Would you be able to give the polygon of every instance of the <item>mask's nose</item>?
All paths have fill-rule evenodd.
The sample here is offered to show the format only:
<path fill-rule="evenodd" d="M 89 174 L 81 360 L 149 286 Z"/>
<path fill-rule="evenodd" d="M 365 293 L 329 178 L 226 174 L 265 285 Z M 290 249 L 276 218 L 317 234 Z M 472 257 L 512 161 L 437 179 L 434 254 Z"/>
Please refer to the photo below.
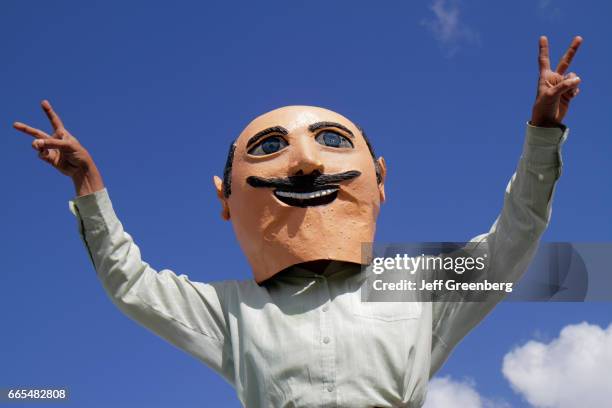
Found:
<path fill-rule="evenodd" d="M 319 155 L 319 152 L 314 140 L 311 136 L 305 136 L 300 138 L 293 146 L 293 155 L 289 167 L 289 176 L 300 175 L 307 175 L 315 172 L 324 173 L 324 166 Z"/>

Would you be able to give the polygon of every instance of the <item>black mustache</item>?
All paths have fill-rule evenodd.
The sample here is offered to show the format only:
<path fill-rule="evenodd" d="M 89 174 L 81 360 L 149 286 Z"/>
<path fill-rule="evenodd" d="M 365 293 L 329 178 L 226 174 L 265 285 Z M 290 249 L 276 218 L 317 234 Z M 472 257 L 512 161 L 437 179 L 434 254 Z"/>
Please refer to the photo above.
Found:
<path fill-rule="evenodd" d="M 355 178 L 361 175 L 361 171 L 354 170 L 335 174 L 323 174 L 316 172 L 306 175 L 293 176 L 277 178 L 264 178 L 256 176 L 249 176 L 246 181 L 253 187 L 258 187 L 284 189 L 301 189 L 308 190 L 314 188 L 319 188 Z"/>

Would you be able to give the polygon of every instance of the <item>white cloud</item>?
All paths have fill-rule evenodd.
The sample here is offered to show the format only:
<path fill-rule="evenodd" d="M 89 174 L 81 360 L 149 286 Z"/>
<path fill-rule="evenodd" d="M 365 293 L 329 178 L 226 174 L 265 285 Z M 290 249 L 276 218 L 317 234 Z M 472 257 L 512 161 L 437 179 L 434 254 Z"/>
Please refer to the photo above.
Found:
<path fill-rule="evenodd" d="M 455 408 L 459 407 L 464 408 L 505 408 L 510 406 L 506 403 L 493 401 L 483 397 L 476 391 L 474 382 L 469 380 L 461 381 L 454 380 L 449 377 L 433 378 L 429 384 L 426 401 L 422 408 Z"/>
<path fill-rule="evenodd" d="M 504 358 L 502 372 L 513 388 L 523 396 L 532 406 L 540 408 L 593 407 L 610 406 L 612 399 L 612 324 L 606 329 L 585 322 L 566 326 L 557 338 L 547 343 L 536 341 L 530 341 L 506 354 Z"/>
<path fill-rule="evenodd" d="M 434 0 L 430 6 L 430 8 L 435 15 L 435 19 L 426 19 L 422 20 L 421 24 L 429 28 L 436 38 L 447 57 L 451 57 L 457 53 L 460 49 L 462 44 L 478 45 L 480 41 L 478 33 L 469 27 L 460 20 L 460 14 L 458 0 Z"/>

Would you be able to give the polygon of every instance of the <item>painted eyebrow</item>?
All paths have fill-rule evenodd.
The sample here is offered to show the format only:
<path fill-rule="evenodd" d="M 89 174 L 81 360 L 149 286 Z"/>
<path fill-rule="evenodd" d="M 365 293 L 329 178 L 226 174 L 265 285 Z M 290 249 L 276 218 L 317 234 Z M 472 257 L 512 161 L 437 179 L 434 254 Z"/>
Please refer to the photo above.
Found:
<path fill-rule="evenodd" d="M 308 126 L 309 131 L 314 132 L 322 128 L 336 128 L 342 130 L 350 135 L 350 137 L 354 138 L 355 137 L 352 131 L 345 126 L 339 123 L 327 121 L 323 121 L 321 122 L 317 122 L 312 124 Z"/>
<path fill-rule="evenodd" d="M 247 141 L 247 146 L 246 144 L 247 149 L 252 145 L 254 144 L 262 138 L 270 134 L 275 133 L 285 135 L 289 134 L 288 133 L 288 132 L 284 127 L 280 126 L 272 126 L 274 127 L 270 127 L 258 132 Z"/>

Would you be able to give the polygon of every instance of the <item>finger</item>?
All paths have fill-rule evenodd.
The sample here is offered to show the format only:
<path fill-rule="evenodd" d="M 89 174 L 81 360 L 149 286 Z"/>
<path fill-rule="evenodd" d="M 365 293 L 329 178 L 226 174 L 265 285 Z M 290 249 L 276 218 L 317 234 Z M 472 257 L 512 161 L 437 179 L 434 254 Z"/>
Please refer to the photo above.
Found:
<path fill-rule="evenodd" d="M 41 104 L 42 107 L 45 113 L 49 119 L 54 129 L 56 130 L 64 128 L 64 126 L 61 120 L 57 114 L 53 109 L 51 105 L 48 100 L 43 100 Z"/>
<path fill-rule="evenodd" d="M 55 150 L 50 150 L 44 149 L 38 153 L 38 157 L 50 164 L 53 164 L 56 159 L 56 155 L 59 153 Z"/>
<path fill-rule="evenodd" d="M 548 44 L 548 40 L 546 36 L 541 36 L 539 40 L 539 63 L 540 73 L 546 70 L 550 70 L 549 49 Z"/>
<path fill-rule="evenodd" d="M 569 106 L 572 101 L 576 95 L 580 92 L 580 88 L 574 88 L 563 94 L 562 95 L 560 99 L 559 106 L 559 115 L 562 119 L 564 117 L 569 109 Z"/>
<path fill-rule="evenodd" d="M 35 137 L 38 139 L 46 138 L 50 137 L 48 134 L 38 129 L 29 126 L 23 123 L 19 122 L 14 122 L 13 127 L 17 130 Z"/>
<path fill-rule="evenodd" d="M 564 99 L 568 101 L 574 98 L 575 97 L 579 94 L 580 90 L 579 88 L 574 88 L 567 92 L 562 95 L 562 99 Z"/>
<path fill-rule="evenodd" d="M 582 42 L 582 37 L 576 36 L 572 41 L 571 45 L 561 59 L 556 69 L 556 73 L 562 74 L 565 72 L 571 63 L 578 49 Z"/>
<path fill-rule="evenodd" d="M 561 95 L 575 88 L 577 88 L 581 81 L 580 77 L 576 76 L 574 77 L 565 79 L 561 82 L 551 89 L 551 94 L 555 96 L 557 95 Z"/>
<path fill-rule="evenodd" d="M 569 72 L 571 73 L 565 75 L 563 78 L 563 80 L 576 80 L 574 79 L 579 78 L 577 74 L 573 72 Z"/>
<path fill-rule="evenodd" d="M 32 146 L 37 149 L 40 150 L 44 148 L 49 149 L 69 150 L 73 150 L 73 145 L 70 141 L 61 139 L 49 138 L 44 139 L 38 139 L 32 142 Z"/>

